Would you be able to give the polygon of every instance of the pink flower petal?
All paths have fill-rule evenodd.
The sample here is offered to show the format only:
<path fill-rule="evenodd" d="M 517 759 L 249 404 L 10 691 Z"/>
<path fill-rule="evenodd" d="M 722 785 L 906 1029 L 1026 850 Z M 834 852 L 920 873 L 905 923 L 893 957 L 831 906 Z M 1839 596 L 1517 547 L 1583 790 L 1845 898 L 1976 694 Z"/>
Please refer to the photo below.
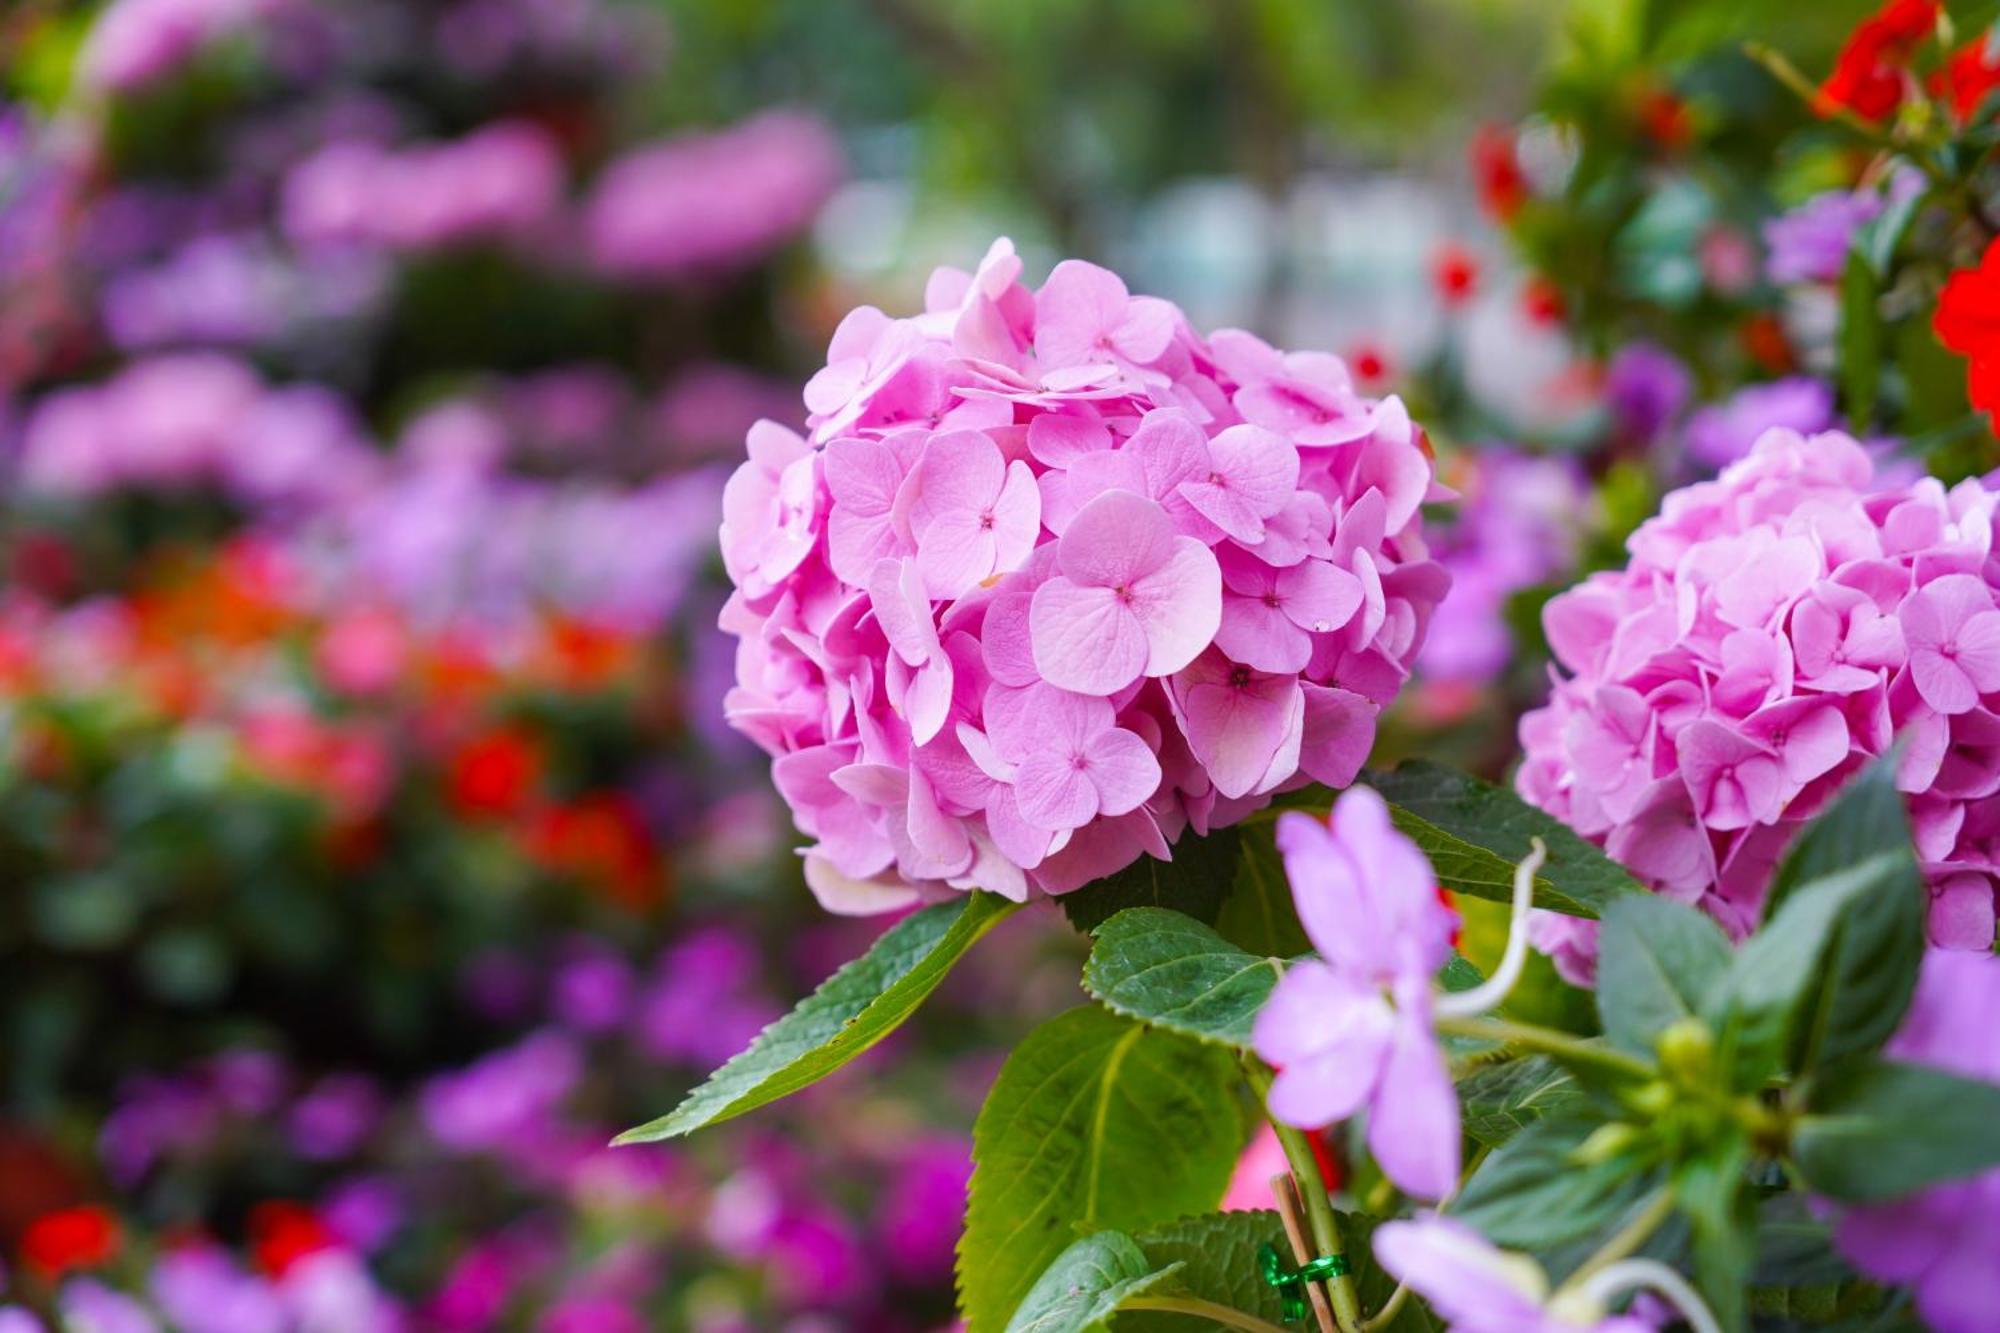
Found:
<path fill-rule="evenodd" d="M 1035 666 L 1043 678 L 1062 689 L 1100 696 L 1111 694 L 1143 676 L 1150 654 L 1147 631 L 1137 614 L 1109 587 L 1079 585 L 1059 576 L 1044 584 L 1034 595 L 1030 612 L 1030 637 Z"/>

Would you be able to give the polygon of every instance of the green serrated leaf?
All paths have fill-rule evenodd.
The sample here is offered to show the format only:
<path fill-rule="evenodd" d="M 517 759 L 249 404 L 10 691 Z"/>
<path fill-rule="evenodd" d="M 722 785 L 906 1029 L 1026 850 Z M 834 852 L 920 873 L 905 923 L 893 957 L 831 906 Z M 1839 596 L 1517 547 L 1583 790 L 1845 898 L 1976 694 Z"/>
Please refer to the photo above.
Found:
<path fill-rule="evenodd" d="M 1514 793 L 1428 761 L 1408 761 L 1389 773 L 1368 773 L 1363 778 L 1391 803 L 1396 824 L 1429 855 L 1442 883 L 1451 890 L 1498 901 L 1511 901 L 1514 867 L 1530 853 L 1530 837 L 1541 837 L 1549 857 L 1535 883 L 1535 905 L 1573 915 L 1596 919 L 1618 897 L 1646 892 L 1627 872 L 1561 822 L 1526 803 Z"/>
<path fill-rule="evenodd" d="M 650 1142 L 682 1135 L 742 1114 L 807 1087 L 859 1056 L 908 1018 L 967 950 L 1018 905 L 983 891 L 918 911 L 886 931 L 865 954 L 842 967 L 799 1005 L 765 1029 L 747 1049 L 721 1067 L 670 1114 L 620 1135 L 615 1144 Z"/>
<path fill-rule="evenodd" d="M 1037 1280 L 1006 1325 L 1006 1333 L 1096 1333 L 1109 1327 L 1109 1320 L 1124 1300 L 1162 1284 L 1180 1267 L 1176 1264 L 1157 1268 L 1131 1237 L 1119 1232 L 1105 1230 L 1078 1240 L 1065 1249 Z"/>
<path fill-rule="evenodd" d="M 1654 1185 L 1654 1176 L 1643 1164 L 1622 1156 L 1587 1164 L 1576 1159 L 1577 1150 L 1599 1124 L 1583 1117 L 1566 1116 L 1537 1121 L 1494 1150 L 1473 1174 L 1452 1213 L 1504 1247 L 1534 1250 L 1556 1246 L 1597 1230 L 1610 1219 L 1626 1211 Z"/>
<path fill-rule="evenodd" d="M 1214 1207 L 1232 1175 L 1244 1138 L 1235 1056 L 1220 1047 L 1138 1024 L 1093 1005 L 1060 1014 L 1037 1028 L 1011 1053 L 974 1126 L 974 1176 L 957 1265 L 962 1308 L 970 1333 L 1000 1331 L 1046 1267 L 1066 1248 L 1077 1229 L 1133 1231 Z"/>
<path fill-rule="evenodd" d="M 1734 954 L 1727 936 L 1711 918 L 1694 908 L 1662 897 L 1632 896 L 1610 905 L 1600 933 L 1597 999 L 1603 1030 L 1611 1043 L 1637 1053 L 1650 1055 L 1660 1034 L 1676 1022 L 1698 1016 L 1728 971 Z"/>
<path fill-rule="evenodd" d="M 1542 1056 L 1531 1056 L 1480 1067 L 1458 1082 L 1465 1133 L 1483 1145 L 1495 1148 L 1541 1118 L 1573 1109 L 1585 1094 L 1568 1072 Z"/>
<path fill-rule="evenodd" d="M 1122 1015 L 1203 1040 L 1248 1049 L 1253 1021 L 1285 969 L 1278 959 L 1256 957 L 1232 945 L 1210 928 L 1178 911 L 1143 907 L 1123 910 L 1099 927 L 1083 976 L 1085 988 L 1103 1004 Z"/>
<path fill-rule="evenodd" d="M 1230 891 L 1215 920 L 1216 931 L 1224 938 L 1256 956 L 1292 958 L 1311 950 L 1311 945 L 1298 918 L 1287 877 L 1275 843 L 1275 827 L 1269 821 L 1241 827 L 1239 859 Z"/>
<path fill-rule="evenodd" d="M 1214 922 L 1236 871 L 1239 834 L 1234 827 L 1216 830 L 1203 838 L 1189 834 L 1173 845 L 1173 860 L 1168 863 L 1143 854 L 1131 865 L 1058 899 L 1074 927 L 1089 933 L 1118 912 L 1133 907 L 1150 906 L 1174 909 L 1204 922 Z"/>
<path fill-rule="evenodd" d="M 1969 1079 L 1928 1067 L 1862 1057 L 1831 1073 L 1812 1087 L 1806 1113 L 1794 1125 L 1790 1149 L 1801 1175 L 1813 1192 L 1846 1202 L 1872 1202 L 1901 1196 L 1934 1184 L 1978 1173 L 2000 1164 L 2000 1085 Z"/>

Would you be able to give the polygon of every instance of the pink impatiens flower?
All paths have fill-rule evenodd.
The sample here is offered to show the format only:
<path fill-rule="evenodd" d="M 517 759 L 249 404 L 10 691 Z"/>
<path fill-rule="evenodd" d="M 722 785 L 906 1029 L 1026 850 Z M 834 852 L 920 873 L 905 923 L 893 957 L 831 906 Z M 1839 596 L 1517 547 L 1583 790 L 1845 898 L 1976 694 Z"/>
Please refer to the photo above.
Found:
<path fill-rule="evenodd" d="M 1336 803 L 1329 826 L 1295 811 L 1279 817 L 1277 837 L 1301 921 L 1320 956 L 1291 966 L 1256 1020 L 1253 1037 L 1257 1053 L 1280 1070 L 1268 1096 L 1271 1114 L 1286 1124 L 1314 1129 L 1368 1110 L 1368 1146 L 1391 1181 L 1414 1197 L 1440 1199 L 1456 1186 L 1460 1167 L 1460 1122 L 1457 1096 L 1431 1024 L 1433 979 L 1450 957 L 1457 916 L 1443 901 L 1434 871 L 1414 842 L 1393 828 L 1386 803 L 1368 787 L 1353 787 Z"/>
<path fill-rule="evenodd" d="M 1532 1258 L 1499 1250 L 1468 1225 L 1444 1216 L 1386 1222 L 1376 1230 L 1372 1246 L 1382 1268 L 1420 1296 L 1454 1333 L 1651 1333 L 1654 1325 L 1634 1316 L 1608 1314 L 1600 1300 L 1585 1290 L 1569 1290 L 1552 1294 L 1546 1274 Z"/>
<path fill-rule="evenodd" d="M 923 311 L 904 319 L 864 306 L 838 323 L 823 368 L 805 385 L 806 437 L 760 422 L 725 499 L 724 562 L 736 587 L 720 622 L 739 642 L 726 717 L 772 755 L 778 785 L 806 837 L 805 880 L 832 911 L 888 910 L 975 887 L 1012 898 L 1069 892 L 1146 856 L 1170 860 L 1177 839 L 1227 826 L 1305 782 L 1350 783 L 1372 748 L 1378 717 L 1406 680 L 1449 580 L 1424 547 L 1419 506 L 1439 497 L 1423 435 L 1397 401 L 1362 397 L 1336 357 L 1285 354 L 1240 331 L 1202 337 L 1170 302 L 1131 294 L 1117 274 L 1076 260 L 1060 264 L 1038 290 L 1022 284 L 1023 262 L 1003 238 L 970 273 L 940 268 L 926 285 Z"/>
<path fill-rule="evenodd" d="M 1189 664 L 1214 637 L 1221 615 L 1221 580 L 1215 557 L 1200 541 L 1179 535 L 1158 503 L 1126 491 L 1107 491 L 1081 510 L 1057 545 L 1057 575 L 1035 591 L 1030 617 L 1030 632 L 1036 666 L 1049 683 L 1086 694 L 1109 695 L 1140 678 L 1166 676 Z"/>

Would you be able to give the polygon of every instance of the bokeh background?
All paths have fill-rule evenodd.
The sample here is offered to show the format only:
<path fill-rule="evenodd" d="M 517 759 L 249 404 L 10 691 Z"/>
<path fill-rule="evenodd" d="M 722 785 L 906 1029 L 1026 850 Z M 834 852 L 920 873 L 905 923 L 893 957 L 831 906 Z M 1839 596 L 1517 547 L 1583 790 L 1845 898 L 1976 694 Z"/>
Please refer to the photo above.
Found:
<path fill-rule="evenodd" d="M 817 1333 L 946 1329 L 972 1117 L 1005 1049 L 1040 1016 L 1073 1002 L 1078 945 L 1057 918 L 1010 921 L 896 1039 L 796 1101 L 682 1145 L 609 1150 L 613 1132 L 656 1115 L 883 927 L 824 916 L 805 891 L 761 758 L 720 722 L 733 665 L 714 539 L 722 486 L 756 417 L 800 422 L 799 388 L 849 307 L 916 308 L 934 264 L 970 265 L 1005 233 L 1037 279 L 1061 255 L 1090 257 L 1215 326 L 1342 354 L 1367 386 L 1409 398 L 1462 499 L 1434 516 L 1458 588 L 1383 743 L 1498 774 L 1544 678 L 1539 599 L 1601 561 L 1667 486 L 1728 461 L 1764 424 L 1831 425 L 1834 399 L 1810 334 L 1828 299 L 1775 275 L 1766 224 L 1852 167 L 1739 44 L 1752 35 L 1820 70 L 1863 6 L 1762 0 L 470 0 L 12 0 L 0 13 L 0 885 L 0 1327 L 224 1333 L 413 1328 Z M 1936 422 L 1965 415 L 1942 376 Z"/>

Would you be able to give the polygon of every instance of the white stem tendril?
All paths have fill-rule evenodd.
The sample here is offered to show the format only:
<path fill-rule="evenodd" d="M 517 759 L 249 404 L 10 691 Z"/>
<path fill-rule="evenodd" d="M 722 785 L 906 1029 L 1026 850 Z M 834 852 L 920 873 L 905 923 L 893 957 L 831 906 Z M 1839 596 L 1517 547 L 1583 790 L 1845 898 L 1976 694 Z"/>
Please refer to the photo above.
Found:
<path fill-rule="evenodd" d="M 1546 849 L 1540 838 L 1533 838 L 1529 855 L 1517 866 L 1514 880 L 1509 933 L 1501 962 L 1492 975 L 1478 986 L 1469 990 L 1438 995 L 1435 1002 L 1435 1013 L 1441 1018 L 1470 1018 L 1489 1012 L 1501 1004 L 1518 981 L 1524 968 L 1528 949 L 1527 915 L 1530 909 L 1535 875 L 1546 860 Z"/>
<path fill-rule="evenodd" d="M 1664 1264 L 1652 1259 L 1632 1258 L 1613 1263 L 1588 1278 L 1582 1286 L 1582 1295 L 1599 1308 L 1608 1308 L 1610 1301 L 1628 1291 L 1648 1288 L 1667 1298 L 1677 1307 L 1694 1333 L 1720 1333 L 1718 1322 L 1698 1293 L 1678 1272 Z"/>

